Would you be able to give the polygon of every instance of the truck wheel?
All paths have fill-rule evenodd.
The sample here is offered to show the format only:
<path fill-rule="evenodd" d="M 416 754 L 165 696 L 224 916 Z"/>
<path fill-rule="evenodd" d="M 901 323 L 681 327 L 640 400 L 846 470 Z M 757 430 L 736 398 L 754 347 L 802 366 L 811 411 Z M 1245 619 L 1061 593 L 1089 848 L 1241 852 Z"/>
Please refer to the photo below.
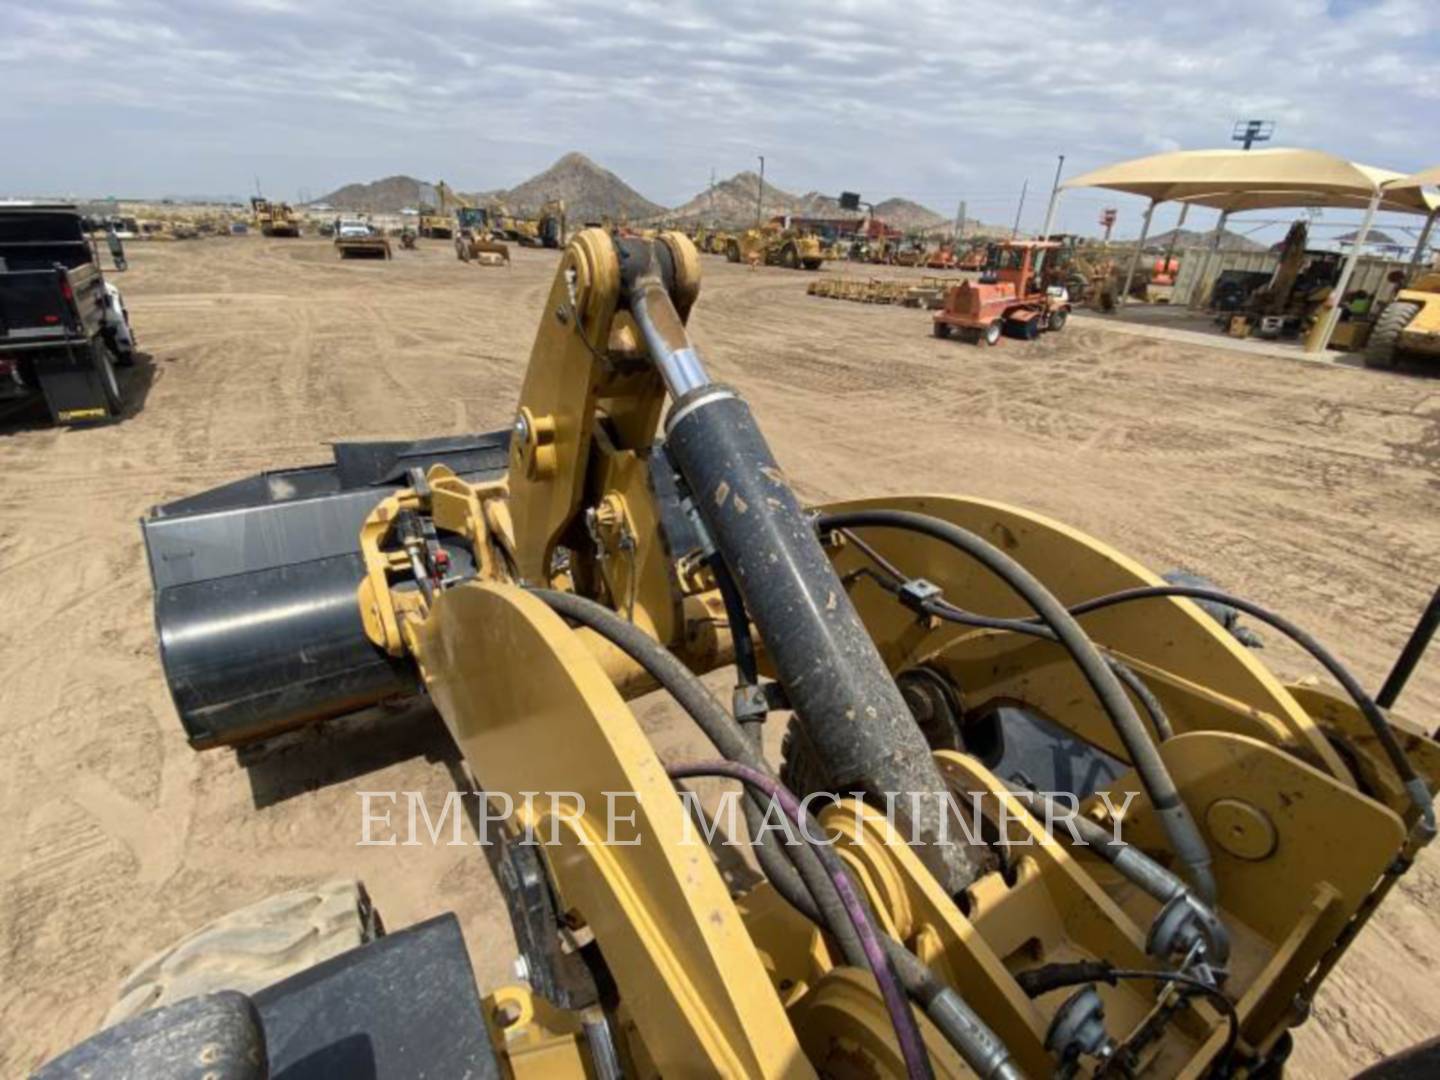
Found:
<path fill-rule="evenodd" d="M 1046 326 L 1047 332 L 1058 333 L 1063 329 L 1068 320 L 1068 311 L 1061 309 L 1057 309 L 1049 314 Z"/>
<path fill-rule="evenodd" d="M 998 344 L 1003 332 L 1003 321 L 998 319 L 993 321 L 985 327 L 981 339 L 985 345 L 993 347 Z"/>
<path fill-rule="evenodd" d="M 101 386 L 107 410 L 110 417 L 117 417 L 122 413 L 123 399 L 110 349 L 100 337 L 91 340 L 92 364 Z"/>
<path fill-rule="evenodd" d="M 732 263 L 740 263 L 740 252 L 738 244 L 732 242 L 727 245 L 725 254 L 728 261 Z"/>
<path fill-rule="evenodd" d="M 1420 304 L 1406 301 L 1392 301 L 1381 314 L 1376 322 L 1368 341 L 1362 364 L 1368 368 L 1386 370 L 1393 369 L 1397 364 L 1398 336 L 1420 311 Z"/>
<path fill-rule="evenodd" d="M 119 999 L 104 1018 L 106 1027 L 144 1012 L 192 996 L 230 989 L 250 994 L 383 935 L 383 926 L 360 882 L 342 879 L 315 888 L 281 893 L 226 915 L 194 932 L 140 964 L 121 984 Z"/>
<path fill-rule="evenodd" d="M 935 337 L 941 339 L 947 339 L 950 335 L 950 328 L 949 324 L 938 320 L 932 321 L 932 330 Z"/>

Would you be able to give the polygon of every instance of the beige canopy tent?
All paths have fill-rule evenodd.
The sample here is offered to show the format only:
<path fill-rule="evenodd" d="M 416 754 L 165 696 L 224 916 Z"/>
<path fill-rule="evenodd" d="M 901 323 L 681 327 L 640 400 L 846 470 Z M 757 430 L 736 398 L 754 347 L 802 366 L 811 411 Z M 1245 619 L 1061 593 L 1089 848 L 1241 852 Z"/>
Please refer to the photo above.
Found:
<path fill-rule="evenodd" d="M 1428 205 L 1427 219 L 1413 252 L 1410 265 L 1414 268 L 1419 262 L 1423 251 L 1428 243 L 1437 219 L 1440 215 L 1440 196 L 1430 195 L 1423 190 L 1428 187 L 1440 187 L 1440 165 L 1411 175 L 1388 181 L 1383 185 L 1386 199 L 1399 198 L 1421 200 Z"/>
<path fill-rule="evenodd" d="M 1357 242 L 1343 266 L 1331 298 L 1322 331 L 1308 347 L 1323 351 L 1340 316 L 1339 302 L 1350 279 L 1359 252 L 1379 209 L 1425 214 L 1432 223 L 1437 203 L 1413 179 L 1392 171 L 1356 163 L 1319 151 L 1279 148 L 1255 150 L 1230 149 L 1171 152 L 1123 162 L 1078 176 L 1064 183 L 1063 188 L 1099 187 L 1149 198 L 1141 233 L 1128 267 L 1120 301 L 1125 302 L 1157 204 L 1176 200 L 1182 204 L 1181 223 L 1193 203 L 1222 211 L 1210 251 L 1216 250 L 1228 214 L 1242 210 L 1302 206 L 1359 208 L 1365 210 Z"/>

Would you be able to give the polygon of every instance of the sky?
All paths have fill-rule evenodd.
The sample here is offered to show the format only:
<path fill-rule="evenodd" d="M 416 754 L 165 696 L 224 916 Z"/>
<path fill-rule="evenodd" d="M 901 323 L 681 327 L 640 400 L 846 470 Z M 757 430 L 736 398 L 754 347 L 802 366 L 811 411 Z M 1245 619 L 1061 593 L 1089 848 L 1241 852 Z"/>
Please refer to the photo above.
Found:
<path fill-rule="evenodd" d="M 719 178 L 765 163 L 767 180 L 790 192 L 853 190 L 874 201 L 903 195 L 950 215 L 963 198 L 969 215 L 995 224 L 1014 221 L 1022 184 L 1029 183 L 1021 226 L 1039 229 L 1060 153 L 1068 175 L 1126 158 L 1168 150 L 1226 146 L 1236 120 L 1274 120 L 1276 145 L 1312 147 L 1403 172 L 1440 164 L 1440 0 L 1210 0 L 1167 4 L 1126 0 L 669 0 L 586 0 L 433 0 L 424 4 L 271 0 L 0 0 L 0 195 L 152 196 L 253 194 L 293 200 L 399 173 L 471 190 L 513 186 L 572 149 L 585 153 L 658 203 L 677 206 Z M 1120 208 L 1117 237 L 1137 233 L 1143 202 L 1086 189 L 1065 195 L 1057 228 L 1092 233 L 1104 205 Z M 1330 210 L 1325 227 L 1354 222 L 1358 214 Z M 1155 230 L 1171 226 L 1176 209 L 1157 211 Z M 1214 212 L 1195 212 L 1188 225 L 1208 228 Z"/>

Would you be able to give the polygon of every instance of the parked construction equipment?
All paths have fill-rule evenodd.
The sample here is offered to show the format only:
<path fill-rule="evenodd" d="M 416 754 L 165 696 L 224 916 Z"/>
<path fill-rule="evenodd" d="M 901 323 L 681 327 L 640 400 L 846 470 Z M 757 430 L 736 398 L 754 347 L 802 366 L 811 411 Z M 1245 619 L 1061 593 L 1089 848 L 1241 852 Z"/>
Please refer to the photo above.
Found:
<path fill-rule="evenodd" d="M 507 244 L 494 238 L 490 214 L 486 208 L 474 206 L 462 206 L 457 211 L 458 229 L 454 240 L 457 257 L 460 261 L 486 266 L 510 266 L 510 250 Z"/>
<path fill-rule="evenodd" d="M 862 1077 L 1277 1075 L 1321 983 L 1435 833 L 1430 790 L 1440 766 L 1440 745 L 1388 716 L 1328 651 L 1278 615 L 1202 585 L 1169 583 L 1104 543 L 1036 513 L 989 500 L 924 494 L 802 507 L 740 393 L 710 380 L 685 326 L 701 290 L 698 253 L 679 233 L 644 242 L 587 229 L 568 245 L 545 302 L 513 423 L 491 435 L 335 446 L 333 464 L 256 476 L 156 508 L 143 522 L 165 675 L 192 745 L 226 747 L 422 692 L 437 708 L 483 792 L 525 983 L 477 995 L 459 926 L 444 917 L 379 938 L 369 900 L 354 887 L 320 893 L 361 944 L 309 968 L 279 948 L 261 989 L 222 947 L 237 940 L 297 941 L 296 957 L 317 955 L 290 915 L 305 895 L 240 914 L 142 967 L 110 1027 L 70 1054 L 71 1073 L 123 1060 L 137 1075 L 166 1075 L 155 1060 L 264 1062 L 277 1077 L 328 1065 L 331 1075 Z M 762 879 L 725 879 L 694 830 L 675 782 L 711 774 L 743 781 Z M 1262 621 L 1312 654 L 1346 692 L 1284 684 L 1195 599 Z M 626 700 L 666 688 L 715 747 L 712 761 L 662 761 Z M 757 747 L 768 713 L 791 712 L 779 776 Z M 738 686 L 728 709 L 696 677 L 734 661 Z M 235 988 L 245 990 L 173 1002 L 166 995 Z M 797 827 L 779 836 L 765 805 Z M 952 792 L 977 820 L 953 818 Z"/>
<path fill-rule="evenodd" d="M 342 219 L 336 223 L 334 244 L 340 257 L 344 259 L 389 259 L 393 257 L 389 240 L 369 223 L 358 219 Z"/>
<path fill-rule="evenodd" d="M 288 204 L 283 202 L 273 202 L 258 196 L 250 199 L 254 226 L 266 237 L 278 237 L 295 238 L 300 235 L 300 224 L 298 216 Z"/>
<path fill-rule="evenodd" d="M 819 297 L 867 303 L 888 304 L 936 309 L 943 305 L 945 295 L 957 279 L 931 276 L 927 275 L 918 281 L 906 280 L 860 279 L 840 276 L 826 277 L 811 281 L 807 287 L 807 294 Z"/>
<path fill-rule="evenodd" d="M 442 180 L 435 184 L 443 210 L 453 208 L 456 225 L 454 244 L 459 261 L 485 266 L 510 266 L 510 251 L 508 245 L 498 239 L 497 227 L 491 209 L 478 205 L 474 200 L 456 193 Z"/>
<path fill-rule="evenodd" d="M 566 207 L 563 200 L 553 199 L 547 201 L 542 205 L 537 223 L 537 233 L 542 246 L 551 249 L 559 249 L 564 247 L 567 237 L 567 228 Z"/>
<path fill-rule="evenodd" d="M 994 346 L 1004 334 L 1031 341 L 1043 331 L 1058 332 L 1066 325 L 1071 307 L 1068 294 L 1063 286 L 1044 287 L 1038 279 L 1036 258 L 1046 252 L 1060 252 L 1062 245 L 1052 241 L 1010 241 L 990 244 L 987 260 L 978 281 L 966 281 L 950 288 L 943 308 L 933 316 L 932 326 L 935 337 L 946 338 L 954 331 L 962 340 Z"/>
<path fill-rule="evenodd" d="M 794 269 L 818 270 L 825 260 L 819 237 L 793 229 L 768 225 L 761 228 L 752 228 L 726 240 L 726 258 L 733 263 L 757 263 Z"/>
<path fill-rule="evenodd" d="M 1387 369 L 1392 368 L 1407 357 L 1430 360 L 1440 358 L 1440 270 L 1422 271 L 1410 284 L 1401 289 L 1380 313 L 1370 334 L 1364 355 L 1365 367 Z"/>
<path fill-rule="evenodd" d="M 455 225 L 453 217 L 449 214 L 431 207 L 422 206 L 419 211 L 418 218 L 418 232 L 420 237 L 428 239 L 451 239 L 454 234 Z"/>

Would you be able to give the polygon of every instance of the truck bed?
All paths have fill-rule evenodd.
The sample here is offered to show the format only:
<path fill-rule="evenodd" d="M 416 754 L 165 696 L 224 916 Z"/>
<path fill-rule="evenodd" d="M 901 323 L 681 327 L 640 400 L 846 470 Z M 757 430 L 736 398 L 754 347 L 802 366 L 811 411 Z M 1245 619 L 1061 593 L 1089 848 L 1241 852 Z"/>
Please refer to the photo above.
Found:
<path fill-rule="evenodd" d="M 48 268 L 0 270 L 0 347 L 8 351 L 52 345 L 69 340 L 87 339 L 100 331 L 103 324 L 105 302 L 102 277 L 92 264 L 68 270 L 57 264 Z"/>

